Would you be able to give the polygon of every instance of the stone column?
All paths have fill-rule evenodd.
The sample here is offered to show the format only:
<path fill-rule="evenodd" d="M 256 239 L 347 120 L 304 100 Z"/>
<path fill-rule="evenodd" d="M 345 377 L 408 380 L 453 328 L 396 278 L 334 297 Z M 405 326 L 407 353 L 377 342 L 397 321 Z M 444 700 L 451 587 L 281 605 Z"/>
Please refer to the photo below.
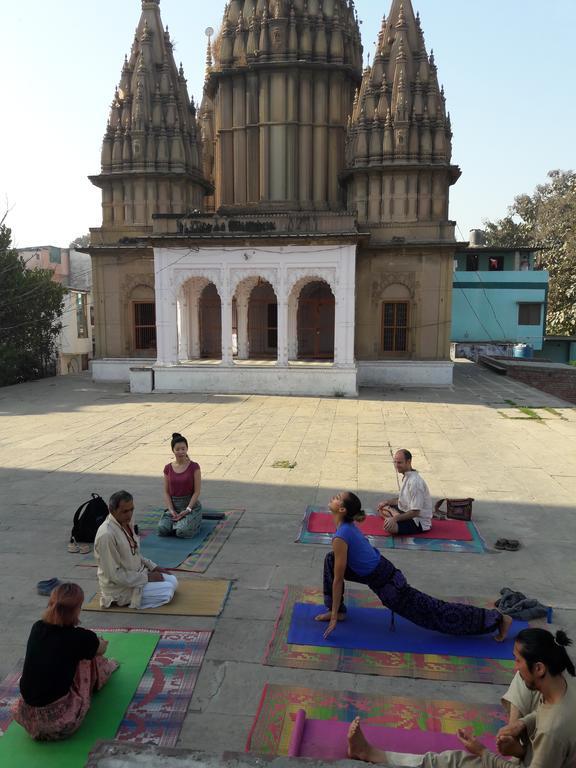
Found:
<path fill-rule="evenodd" d="M 298 360 L 298 334 L 297 329 L 298 299 L 299 293 L 295 288 L 288 298 L 286 303 L 287 307 L 287 338 L 288 360 Z"/>
<path fill-rule="evenodd" d="M 188 317 L 190 358 L 194 360 L 200 359 L 201 355 L 200 340 L 200 301 L 201 289 L 196 289 L 190 292 L 189 301 L 189 312 Z"/>
<path fill-rule="evenodd" d="M 178 361 L 178 338 L 176 296 L 174 291 L 172 271 L 165 268 L 171 255 L 163 250 L 155 250 L 155 285 L 156 307 L 157 349 L 157 365 L 176 365 Z"/>
<path fill-rule="evenodd" d="M 232 340 L 233 328 L 232 305 L 232 295 L 230 289 L 229 275 L 227 273 L 224 277 L 221 292 L 221 320 L 222 342 L 222 365 L 227 366 L 233 365 L 233 353 Z"/>
<path fill-rule="evenodd" d="M 278 348 L 277 355 L 277 364 L 281 366 L 288 366 L 289 356 L 289 317 L 288 302 L 284 296 L 279 296 L 277 303 L 277 344 Z"/>
<path fill-rule="evenodd" d="M 346 246 L 341 252 L 337 269 L 336 287 L 332 287 L 335 294 L 335 345 L 334 364 L 338 367 L 354 367 L 355 321 L 355 246 Z"/>
<path fill-rule="evenodd" d="M 259 190 L 260 201 L 270 201 L 270 180 L 269 176 L 270 172 L 270 110 L 269 75 L 262 71 L 260 78 L 259 109 L 260 135 L 260 153 L 259 157 L 260 175 L 260 192 Z"/>
<path fill-rule="evenodd" d="M 177 303 L 177 316 L 178 338 L 178 359 L 180 363 L 186 361 L 190 358 L 189 349 L 189 297 L 187 287 L 182 287 Z"/>
<path fill-rule="evenodd" d="M 237 299 L 236 303 L 237 311 L 238 337 L 238 359 L 243 360 L 249 359 L 249 346 L 248 319 L 249 297 L 245 291 L 237 294 Z"/>

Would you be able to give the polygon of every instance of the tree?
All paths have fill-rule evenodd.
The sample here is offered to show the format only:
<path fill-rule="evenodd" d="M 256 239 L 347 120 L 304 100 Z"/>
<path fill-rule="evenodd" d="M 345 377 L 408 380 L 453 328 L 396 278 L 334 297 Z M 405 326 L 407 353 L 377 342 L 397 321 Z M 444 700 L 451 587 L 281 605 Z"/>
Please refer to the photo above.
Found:
<path fill-rule="evenodd" d="M 548 174 L 548 182 L 537 187 L 532 195 L 525 194 L 517 196 L 507 216 L 496 222 L 485 222 L 488 245 L 517 247 L 522 246 L 543 248 L 539 264 L 550 273 L 550 286 L 548 299 L 547 332 L 551 334 L 564 335 L 576 335 L 576 172 L 555 170 Z"/>
<path fill-rule="evenodd" d="M 18 252 L 12 248 L 11 230 L 4 224 L 5 216 L 0 222 L 0 387 L 45 376 L 52 372 L 55 356 L 55 344 L 62 327 L 60 319 L 64 308 L 63 298 L 66 291 L 64 287 L 52 281 L 51 270 L 28 270 Z"/>
<path fill-rule="evenodd" d="M 90 245 L 91 238 L 90 234 L 86 234 L 78 237 L 71 241 L 68 248 L 72 250 L 80 248 L 84 248 Z"/>

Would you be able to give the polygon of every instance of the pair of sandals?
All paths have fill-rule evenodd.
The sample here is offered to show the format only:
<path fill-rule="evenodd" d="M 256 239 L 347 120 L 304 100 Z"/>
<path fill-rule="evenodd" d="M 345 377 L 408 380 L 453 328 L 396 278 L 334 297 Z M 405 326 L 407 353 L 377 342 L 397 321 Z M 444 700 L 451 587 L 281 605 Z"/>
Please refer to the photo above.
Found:
<path fill-rule="evenodd" d="M 88 554 L 92 551 L 92 547 L 88 544 L 78 544 L 73 538 L 68 545 L 67 549 L 70 554 L 80 554 L 84 555 Z"/>
<path fill-rule="evenodd" d="M 518 551 L 520 548 L 520 543 L 518 540 L 510 539 L 498 539 L 495 544 L 495 548 L 499 550 L 506 551 Z"/>

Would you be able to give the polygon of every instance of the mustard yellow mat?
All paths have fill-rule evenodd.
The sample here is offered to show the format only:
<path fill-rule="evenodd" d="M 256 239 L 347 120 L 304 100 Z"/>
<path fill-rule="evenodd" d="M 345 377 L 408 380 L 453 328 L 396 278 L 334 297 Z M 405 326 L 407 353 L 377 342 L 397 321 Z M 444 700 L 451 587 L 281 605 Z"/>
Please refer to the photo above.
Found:
<path fill-rule="evenodd" d="M 138 610 L 127 607 L 121 607 L 101 608 L 99 591 L 88 603 L 83 606 L 83 610 L 88 611 L 151 614 L 172 615 L 207 616 L 214 617 L 219 616 L 222 611 L 232 583 L 228 580 L 210 579 L 186 579 L 180 578 L 178 588 L 171 603 L 157 608 Z"/>

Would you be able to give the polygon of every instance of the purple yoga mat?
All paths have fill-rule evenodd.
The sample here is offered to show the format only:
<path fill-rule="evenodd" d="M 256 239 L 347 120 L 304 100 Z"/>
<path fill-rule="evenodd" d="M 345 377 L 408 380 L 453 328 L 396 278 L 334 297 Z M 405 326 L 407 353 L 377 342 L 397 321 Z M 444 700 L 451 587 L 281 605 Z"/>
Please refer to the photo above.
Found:
<path fill-rule="evenodd" d="M 347 735 L 350 723 L 333 720 L 321 720 L 307 719 L 305 710 L 299 710 L 296 716 L 288 753 L 288 757 L 300 757 L 326 760 L 338 760 L 347 758 Z M 415 729 L 388 728 L 363 724 L 362 729 L 369 742 L 377 748 L 396 753 L 422 755 L 428 752 L 439 752 L 464 749 L 457 736 L 452 734 L 437 733 Z M 497 753 L 495 736 L 482 737 L 482 742 L 489 749 Z"/>

